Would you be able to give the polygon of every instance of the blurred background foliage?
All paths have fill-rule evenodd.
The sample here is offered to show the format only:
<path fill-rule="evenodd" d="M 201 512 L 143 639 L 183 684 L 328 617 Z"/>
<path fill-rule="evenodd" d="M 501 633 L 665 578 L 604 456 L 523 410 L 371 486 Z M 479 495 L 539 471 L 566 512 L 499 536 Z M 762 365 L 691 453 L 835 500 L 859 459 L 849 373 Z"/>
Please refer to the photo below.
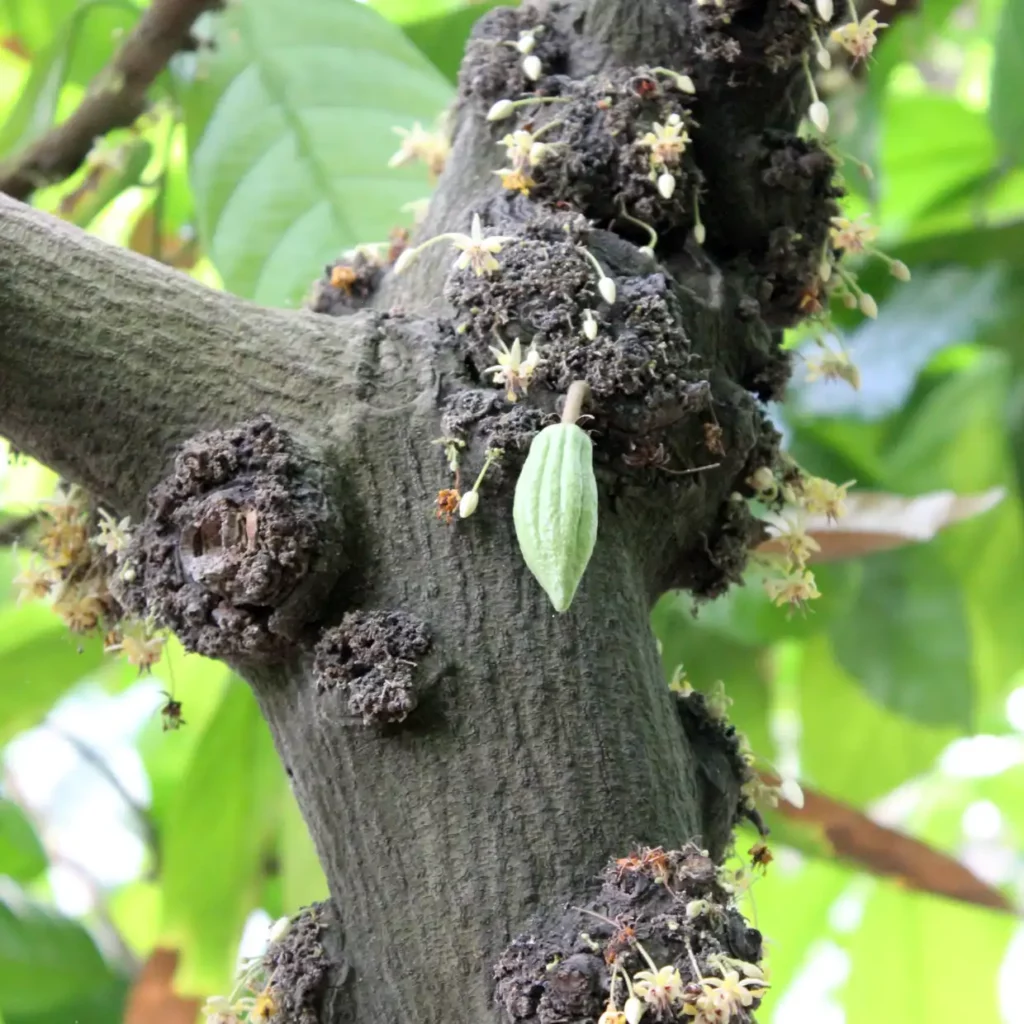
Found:
<path fill-rule="evenodd" d="M 998 507 L 923 544 L 821 567 L 822 599 L 805 615 L 785 616 L 752 584 L 694 615 L 686 595 L 666 595 L 652 616 L 669 675 L 680 664 L 698 689 L 724 679 L 735 719 L 767 763 L 803 782 L 832 815 L 772 816 L 774 864 L 749 887 L 748 909 L 768 938 L 773 987 L 759 1018 L 772 1023 L 1023 1021 L 1024 933 L 1015 914 L 1024 893 L 1024 539 L 1020 499 L 1024 442 L 1024 0 L 924 0 L 917 11 L 898 4 L 869 67 L 822 74 L 854 215 L 865 211 L 881 229 L 880 246 L 912 267 L 913 281 L 898 285 L 881 262 L 864 266 L 860 280 L 881 306 L 876 322 L 836 314 L 863 380 L 859 391 L 796 379 L 788 403 L 774 411 L 792 452 L 810 472 L 899 495 L 1006 488 Z M 326 895 L 314 852 L 249 691 L 224 668 L 170 647 L 148 677 L 73 637 L 45 605 L 17 602 L 11 582 L 25 558 L 11 543 L 19 520 L 54 492 L 53 475 L 23 458 L 2 458 L 0 468 L 0 716 L 0 1017 L 5 1024 L 189 1024 L 201 997 L 227 989 L 239 954 L 259 949 L 268 921 Z M 413 166 L 387 171 L 397 126 L 432 125 L 452 98 L 459 59 L 472 22 L 492 5 L 449 0 L 249 0 L 199 24 L 200 49 L 177 57 L 156 84 L 151 116 L 99 144 L 87 167 L 33 201 L 105 238 L 265 304 L 297 307 L 326 263 L 354 244 L 381 240 L 412 217 L 402 206 L 430 194 L 426 172 Z M 0 161 L 71 112 L 146 4 L 129 0 L 0 0 Z M 1012 909 L 991 909 L 887 880 L 892 833 L 873 854 L 858 855 L 856 840 L 873 821 L 900 830 L 966 866 Z M 159 710 L 170 695 L 183 703 L 184 728 L 165 732 Z M 905 877 L 926 862 L 911 849 Z"/>

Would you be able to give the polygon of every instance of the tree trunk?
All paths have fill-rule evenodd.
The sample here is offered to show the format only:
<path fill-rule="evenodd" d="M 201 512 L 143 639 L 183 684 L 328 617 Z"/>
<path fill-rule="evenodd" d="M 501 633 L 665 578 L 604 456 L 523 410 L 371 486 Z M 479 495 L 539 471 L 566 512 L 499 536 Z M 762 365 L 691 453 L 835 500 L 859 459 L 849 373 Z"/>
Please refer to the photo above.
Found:
<path fill-rule="evenodd" d="M 0 428 L 18 446 L 86 486 L 116 511 L 147 514 L 127 564 L 125 604 L 160 613 L 188 645 L 229 661 L 253 687 L 320 855 L 336 914 L 322 944 L 334 956 L 332 989 L 313 1015 L 321 1024 L 497 1021 L 493 969 L 515 936 L 556 932 L 566 907 L 593 903 L 607 862 L 643 845 L 677 848 L 694 839 L 720 858 L 738 810 L 739 775 L 710 790 L 674 708 L 648 621 L 651 604 L 668 587 L 687 586 L 698 596 L 718 594 L 739 576 L 755 531 L 744 501 L 749 474 L 776 459 L 778 441 L 757 400 L 779 397 L 789 370 L 778 329 L 799 319 L 821 262 L 833 199 L 831 159 L 792 132 L 806 98 L 801 65 L 813 24 L 795 8 L 749 0 L 694 6 L 600 0 L 492 13 L 480 20 L 464 66 L 452 154 L 421 236 L 467 230 L 474 211 L 487 221 L 486 233 L 510 236 L 492 276 L 450 270 L 455 253 L 441 243 L 424 250 L 404 278 L 355 262 L 377 288 L 364 304 L 323 282 L 318 302 L 342 317 L 257 309 L 0 197 Z M 521 560 L 510 516 L 514 480 L 526 449 L 573 377 L 587 378 L 601 500 L 597 548 L 570 611 L 557 615 Z M 574 167 L 527 197 L 497 193 L 497 139 L 506 129 L 561 118 L 567 132 L 604 110 L 603 95 L 629 121 Z M 485 376 L 489 345 L 508 323 L 541 340 L 546 361 L 526 399 L 509 405 Z M 676 199 L 662 203 L 648 179 L 643 133 L 672 110 L 683 111 L 694 142 L 675 167 Z M 538 89 L 573 102 L 538 106 L 494 128 L 483 116 L 495 101 L 534 87 L 520 72 L 521 54 L 500 42 L 542 23 L 536 51 L 550 70 Z M 463 490 L 498 443 L 506 457 L 489 471 L 475 516 L 447 523 L 433 514 L 436 495 L 453 484 L 439 436 L 459 436 Z M 658 225 L 657 264 L 641 250 L 647 231 L 608 206 L 614 194 Z M 603 306 L 584 246 L 618 282 L 618 301 Z M 589 350 L 578 339 L 583 308 L 599 309 L 602 332 Z M 662 65 L 693 76 L 695 100 L 654 67 Z M 544 316 L 566 304 L 572 337 Z M 503 1011 L 546 1021 L 535 1001 L 517 1011 L 506 998 Z M 531 276 L 552 267 L 549 290 Z"/>

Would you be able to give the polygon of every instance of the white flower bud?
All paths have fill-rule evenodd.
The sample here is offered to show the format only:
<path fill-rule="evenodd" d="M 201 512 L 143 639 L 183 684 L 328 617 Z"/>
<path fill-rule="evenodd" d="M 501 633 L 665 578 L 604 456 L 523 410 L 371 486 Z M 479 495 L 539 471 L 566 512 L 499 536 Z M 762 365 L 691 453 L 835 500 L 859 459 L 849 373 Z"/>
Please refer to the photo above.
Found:
<path fill-rule="evenodd" d="M 691 95 L 695 94 L 695 87 L 691 77 L 687 75 L 678 75 L 676 78 L 676 84 L 679 89 L 684 92 Z"/>
<path fill-rule="evenodd" d="M 416 257 L 416 249 L 406 249 L 400 255 L 394 265 L 394 271 L 396 275 L 404 272 L 409 267 Z"/>
<path fill-rule="evenodd" d="M 830 53 L 823 46 L 819 45 L 816 54 L 817 63 L 825 70 L 830 70 L 832 66 L 832 61 Z"/>
<path fill-rule="evenodd" d="M 291 919 L 288 917 L 281 917 L 271 925 L 268 937 L 268 943 L 273 944 L 281 941 L 289 931 L 291 924 Z"/>
<path fill-rule="evenodd" d="M 833 268 L 831 261 L 827 259 L 823 259 L 819 267 L 819 276 L 822 282 L 828 282 L 831 276 Z"/>
<path fill-rule="evenodd" d="M 520 33 L 519 41 L 515 44 L 519 52 L 524 55 L 530 54 L 534 48 L 536 40 L 532 31 L 524 31 Z"/>
<path fill-rule="evenodd" d="M 909 268 L 902 260 L 893 260 L 890 266 L 892 276 L 901 281 L 905 282 L 911 280 L 911 273 Z"/>
<path fill-rule="evenodd" d="M 831 22 L 834 15 L 834 9 L 833 0 L 815 0 L 815 8 L 820 18 L 827 23 Z"/>
<path fill-rule="evenodd" d="M 654 249 L 650 245 L 646 245 L 639 248 L 639 251 L 642 255 L 651 259 L 654 259 Z"/>
<path fill-rule="evenodd" d="M 867 293 L 863 293 L 860 297 L 859 304 L 859 308 L 864 315 L 872 319 L 877 319 L 878 313 L 878 309 L 877 304 L 873 297 Z"/>
<path fill-rule="evenodd" d="M 804 808 L 804 795 L 802 789 L 796 780 L 792 778 L 782 779 L 779 788 L 779 792 L 783 799 L 798 809 Z"/>
<path fill-rule="evenodd" d="M 491 107 L 486 116 L 487 121 L 498 121 L 503 120 L 512 115 L 515 109 L 514 103 L 506 98 L 498 101 Z"/>
<path fill-rule="evenodd" d="M 686 915 L 688 919 L 693 920 L 702 915 L 706 910 L 708 905 L 706 900 L 692 900 L 686 906 Z"/>
<path fill-rule="evenodd" d="M 829 125 L 829 112 L 825 103 L 817 99 L 809 108 L 809 118 L 818 130 L 823 133 L 827 132 Z"/>
<path fill-rule="evenodd" d="M 583 314 L 583 332 L 586 338 L 591 341 L 596 338 L 598 331 L 598 323 L 590 309 L 586 309 Z"/>
<path fill-rule="evenodd" d="M 666 199 L 670 199 L 675 189 L 676 180 L 671 173 L 665 171 L 657 178 L 657 187 L 661 196 Z"/>
<path fill-rule="evenodd" d="M 534 54 L 530 54 L 523 59 L 522 66 L 523 72 L 529 80 L 536 81 L 541 77 L 542 71 L 542 65 L 540 59 Z"/>
<path fill-rule="evenodd" d="M 842 295 L 842 300 L 844 307 L 851 310 L 857 308 L 858 303 L 857 298 L 854 294 L 847 292 Z"/>
<path fill-rule="evenodd" d="M 626 1001 L 624 1007 L 624 1015 L 628 1024 L 638 1024 L 644 1012 L 645 1008 L 643 1004 L 637 996 L 630 996 Z"/>
<path fill-rule="evenodd" d="M 470 490 L 461 497 L 458 508 L 459 518 L 466 518 L 470 516 L 476 511 L 479 504 L 479 493 L 475 490 Z"/>
<path fill-rule="evenodd" d="M 549 148 L 547 144 L 540 142 L 535 142 L 530 146 L 529 157 L 529 162 L 531 166 L 536 166 L 543 160 L 546 153 Z"/>
<path fill-rule="evenodd" d="M 772 490 L 776 483 L 774 474 L 770 468 L 766 466 L 762 466 L 755 471 L 747 481 L 757 492 L 768 492 Z"/>
<path fill-rule="evenodd" d="M 604 276 L 599 279 L 598 289 L 603 299 L 610 305 L 615 303 L 617 295 L 617 289 L 614 281 L 611 277 Z"/>
<path fill-rule="evenodd" d="M 693 227 L 693 235 L 695 242 L 702 247 L 706 239 L 706 229 L 703 223 L 699 222 Z"/>

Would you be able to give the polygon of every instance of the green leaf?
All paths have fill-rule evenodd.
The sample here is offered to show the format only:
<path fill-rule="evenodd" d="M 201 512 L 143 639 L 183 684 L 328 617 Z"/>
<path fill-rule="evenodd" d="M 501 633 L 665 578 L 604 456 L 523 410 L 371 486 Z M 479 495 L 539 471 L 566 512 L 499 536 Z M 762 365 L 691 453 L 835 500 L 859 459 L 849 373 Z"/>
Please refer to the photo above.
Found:
<path fill-rule="evenodd" d="M 995 42 L 995 58 L 992 70 L 989 115 L 992 126 L 1005 158 L 1018 164 L 1024 156 L 1024 111 L 1020 99 L 1024 92 L 1024 48 L 1020 45 L 1024 35 L 1024 0 L 1005 0 L 999 29 Z"/>
<path fill-rule="evenodd" d="M 891 291 L 877 320 L 867 320 L 850 334 L 845 343 L 861 373 L 861 389 L 816 383 L 793 388 L 792 405 L 800 416 L 855 416 L 866 419 L 879 419 L 900 409 L 910 394 L 918 374 L 938 351 L 953 344 L 971 342 L 1000 313 L 997 301 L 1003 278 L 999 268 L 991 265 L 980 271 L 951 266 L 917 273 L 910 282 Z"/>
<path fill-rule="evenodd" d="M 497 6 L 507 6 L 500 0 L 485 0 L 470 6 L 462 7 L 431 17 L 403 24 L 403 30 L 410 39 L 451 82 L 456 81 L 467 41 L 473 26 L 482 15 Z"/>
<path fill-rule="evenodd" d="M 106 65 L 115 48 L 119 34 L 130 28 L 138 16 L 137 9 L 125 0 L 87 0 L 33 5 L 38 1 L 9 0 L 13 5 L 12 24 L 26 24 L 26 33 L 17 36 L 33 53 L 30 74 L 16 103 L 0 131 L 0 157 L 22 149 L 43 134 L 54 123 L 64 83 L 68 81 L 88 82 Z"/>
<path fill-rule="evenodd" d="M 927 1021 L 931 1024 L 961 1024 L 965 1021 L 997 1021 L 1003 1019 L 998 1005 L 996 975 L 1016 923 L 1012 915 L 1002 914 L 902 889 L 890 883 L 877 883 L 868 899 L 861 924 L 851 936 L 847 947 L 852 967 L 843 999 L 847 1024 L 877 1024 L 881 1021 Z M 967 983 L 959 998 L 951 998 L 949 986 L 937 977 L 936 971 L 942 964 L 956 965 L 956 974 Z"/>
<path fill-rule="evenodd" d="M 128 983 L 124 978 L 113 978 L 101 989 L 81 996 L 40 1013 L 22 1014 L 10 1013 L 1 1018 L 5 1024 L 123 1024 L 124 1010 L 128 994 Z"/>
<path fill-rule="evenodd" d="M 707 692 L 718 679 L 725 683 L 727 695 L 734 700 L 729 716 L 739 730 L 746 734 L 754 750 L 761 756 L 769 757 L 773 747 L 768 730 L 769 694 L 762 661 L 763 653 L 760 647 L 739 641 L 736 636 L 711 628 L 703 629 L 691 614 L 692 598 L 684 592 L 669 592 L 659 601 L 652 613 L 652 627 L 662 647 L 662 658 L 667 680 L 678 666 L 682 666 L 695 689 Z"/>
<path fill-rule="evenodd" d="M 164 660 L 154 669 L 160 678 L 173 679 L 174 699 L 181 701 L 184 726 L 179 730 L 167 731 L 158 710 L 167 696 L 162 694 L 154 697 L 154 712 L 138 735 L 137 746 L 148 776 L 151 794 L 150 815 L 161 832 L 178 798 L 179 785 L 209 724 L 220 708 L 226 689 L 237 682 L 224 664 L 193 655 L 186 655 L 177 640 L 172 638 L 165 649 Z"/>
<path fill-rule="evenodd" d="M 44 718 L 57 699 L 103 664 L 102 641 L 73 635 L 50 609 L 38 604 L 0 606 L 0 663 L 3 667 L 4 683 L 0 688 L 0 745 L 24 729 L 32 727 Z"/>
<path fill-rule="evenodd" d="M 164 940 L 182 951 L 175 982 L 181 994 L 198 995 L 227 991 L 234 971 L 237 947 L 247 914 L 254 908 L 261 885 L 262 859 L 277 828 L 277 813 L 283 788 L 283 776 L 267 728 L 247 687 L 239 680 L 233 680 L 200 740 L 167 815 L 163 838 L 163 876 Z"/>
<path fill-rule="evenodd" d="M 66 28 L 70 20 L 82 11 L 65 78 L 70 82 L 85 84 L 107 65 L 113 53 L 139 16 L 140 5 L 130 0 L 100 0 L 84 3 L 80 0 L 0 0 L 0 28 L 10 33 L 31 56 L 33 64 Z"/>
<path fill-rule="evenodd" d="M 838 662 L 881 706 L 924 723 L 971 728 L 973 717 L 971 635 L 959 582 L 943 563 L 935 545 L 921 545 L 863 559 L 863 578 L 858 597 L 847 614 L 833 619 L 830 630 Z"/>
<path fill-rule="evenodd" d="M 887 99 L 884 107 L 880 178 L 881 201 L 877 219 L 889 235 L 904 235 L 939 194 L 989 171 L 996 159 L 996 146 L 984 115 L 968 108 L 952 97 L 932 93 L 908 96 L 894 91 Z M 971 222 L 966 217 L 961 222 L 965 227 Z M 947 222 L 945 229 L 956 226 Z"/>
<path fill-rule="evenodd" d="M 9 1019 L 13 1014 L 43 1012 L 102 990 L 111 983 L 112 975 L 90 936 L 80 924 L 26 898 L 11 885 L 0 891 L 0 1009 Z"/>
<path fill-rule="evenodd" d="M 932 766 L 937 755 L 960 731 L 954 728 L 912 721 L 880 705 L 838 665 L 827 638 L 821 635 L 803 643 L 785 681 L 796 685 L 802 725 L 801 754 L 802 778 L 820 790 L 860 808 Z M 863 643 L 871 643 L 871 637 L 864 635 Z"/>
<path fill-rule="evenodd" d="M 6 875 L 20 882 L 31 881 L 47 867 L 47 857 L 33 826 L 19 806 L 9 799 L 0 797 L 0 876 Z"/>
<path fill-rule="evenodd" d="M 315 848 L 294 796 L 290 792 L 285 795 L 283 808 L 280 847 L 281 870 L 283 881 L 283 912 L 290 915 L 303 907 L 328 898 L 328 887 Z"/>
<path fill-rule="evenodd" d="M 768 1024 L 774 1017 L 786 988 L 800 969 L 812 948 L 827 932 L 829 911 L 854 874 L 849 869 L 824 861 L 805 861 L 795 868 L 788 866 L 784 857 L 780 857 L 753 889 L 752 899 L 742 910 L 756 921 L 765 938 L 772 988 L 757 1015 L 758 1020 Z M 782 852 L 772 843 L 776 853 Z"/>
<path fill-rule="evenodd" d="M 33 60 L 31 71 L 19 97 L 0 130 L 0 157 L 4 157 L 24 148 L 44 133 L 53 123 L 70 56 L 71 28 L 65 27 L 47 48 Z"/>
<path fill-rule="evenodd" d="M 354 0 L 267 0 L 259 4 L 235 4 L 219 19 L 215 48 L 184 96 L 189 137 L 193 155 L 193 179 L 200 233 L 228 289 L 268 305 L 296 305 L 338 251 L 356 244 L 383 240 L 392 226 L 406 218 L 399 207 L 430 192 L 425 170 L 418 167 L 386 168 L 398 142 L 391 127 L 433 122 L 451 100 L 451 87 L 396 27 Z"/>

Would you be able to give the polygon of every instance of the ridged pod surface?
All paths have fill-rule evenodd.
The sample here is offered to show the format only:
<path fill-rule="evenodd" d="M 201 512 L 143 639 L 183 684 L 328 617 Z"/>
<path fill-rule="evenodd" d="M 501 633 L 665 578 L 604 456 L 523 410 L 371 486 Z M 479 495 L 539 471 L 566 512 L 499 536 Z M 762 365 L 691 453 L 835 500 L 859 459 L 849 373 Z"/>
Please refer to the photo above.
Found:
<path fill-rule="evenodd" d="M 598 498 L 590 437 L 578 426 L 571 423 L 559 423 L 545 428 L 534 438 L 516 485 L 513 514 L 516 533 L 525 562 L 548 596 L 557 611 L 564 612 L 570 605 L 592 554 L 597 536 Z"/>

